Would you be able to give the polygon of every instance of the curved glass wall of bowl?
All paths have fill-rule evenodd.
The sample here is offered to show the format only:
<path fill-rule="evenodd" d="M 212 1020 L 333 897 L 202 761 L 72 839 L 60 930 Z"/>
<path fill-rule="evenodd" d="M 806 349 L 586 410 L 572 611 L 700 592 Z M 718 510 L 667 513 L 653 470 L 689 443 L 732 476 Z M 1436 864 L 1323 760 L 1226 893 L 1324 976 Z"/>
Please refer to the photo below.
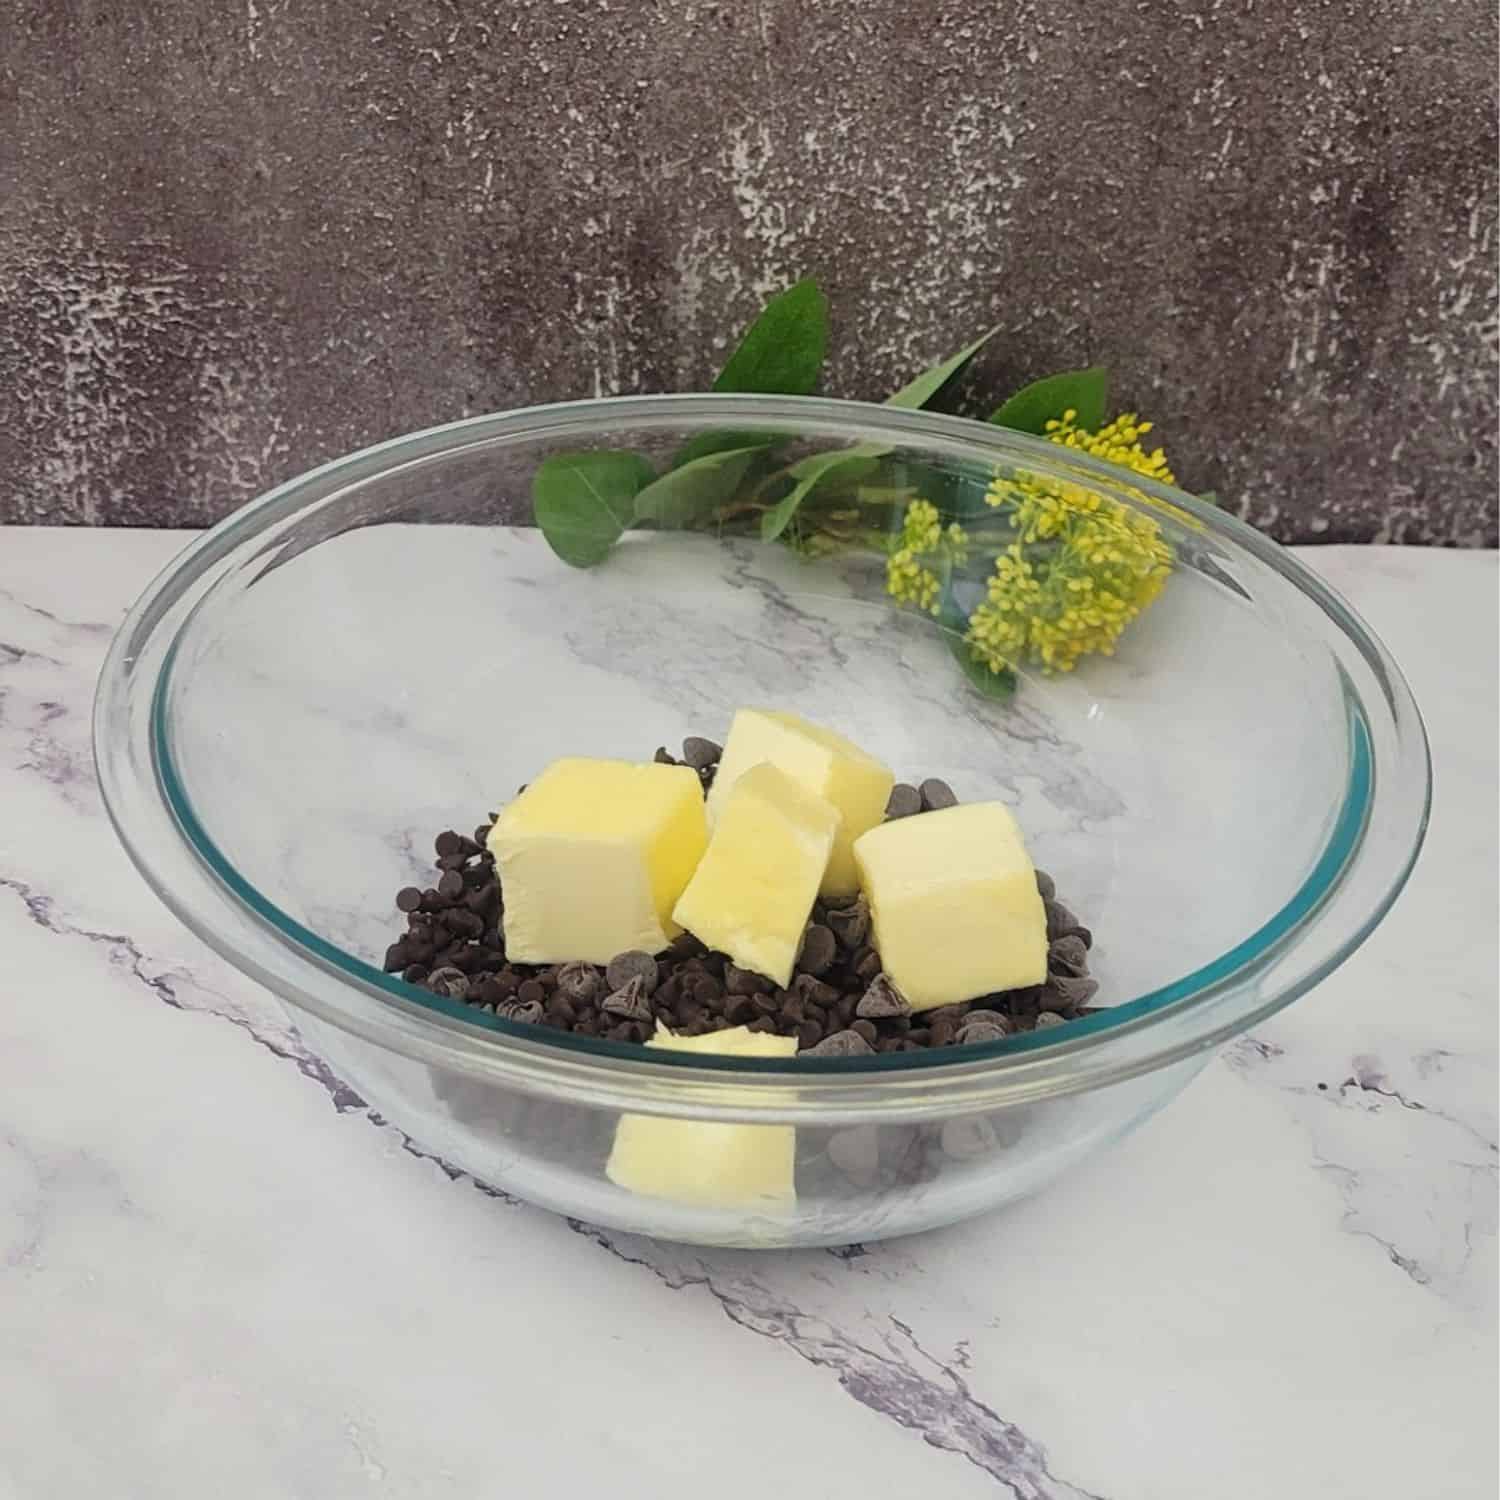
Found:
<path fill-rule="evenodd" d="M 1422 727 L 1404 684 L 1376 640 L 1313 576 L 1248 528 L 1181 495 L 1027 438 L 960 421 L 827 401 L 675 396 L 596 402 L 476 419 L 353 455 L 277 489 L 194 544 L 158 579 L 124 624 L 101 676 L 94 739 L 106 804 L 128 850 L 154 889 L 196 933 L 287 1001 L 310 1044 L 370 1102 L 428 1147 L 500 1188 L 607 1225 L 688 1240 L 755 1246 L 836 1243 L 939 1225 L 1017 1197 L 1132 1127 L 1177 1091 L 1220 1042 L 1292 999 L 1353 951 L 1396 896 L 1421 842 L 1430 781 Z M 718 737 L 741 704 L 775 705 L 840 729 L 910 778 L 941 776 L 965 799 L 1000 797 L 1015 809 L 1037 859 L 1093 928 L 1103 1011 L 1071 1024 L 996 1042 L 853 1059 L 770 1061 L 669 1054 L 496 1019 L 380 972 L 398 887 L 429 880 L 433 831 L 474 825 L 554 757 L 579 753 L 640 759 L 692 732 Z M 1026 661 L 1011 697 L 982 694 L 957 669 L 945 625 L 986 597 L 991 560 L 1021 513 L 984 503 L 995 484 L 1026 493 L 1059 488 L 1151 520 L 1176 557 L 1160 599 L 1122 635 L 1117 654 L 1050 677 Z M 688 442 L 705 451 L 727 432 L 781 436 L 785 462 L 854 449 L 854 492 L 815 489 L 797 517 L 797 551 L 761 536 L 791 486 L 720 492 L 687 528 L 626 530 L 588 570 L 565 566 L 538 531 L 496 524 L 500 503 L 529 490 L 540 467 L 568 452 L 637 449 L 663 474 Z M 612 1182 L 607 1168 L 622 1113 L 668 1116 L 687 1151 L 701 1122 L 745 1121 L 775 1132 L 796 1192 L 774 1204 L 652 1196 Z M 938 616 L 891 605 L 882 548 L 916 494 L 963 518 L 972 546 L 927 559 Z M 747 466 L 732 484 L 763 483 Z"/>
<path fill-rule="evenodd" d="M 428 881 L 433 830 L 471 827 L 558 754 L 643 758 L 693 732 L 719 737 L 738 705 L 772 704 L 840 728 L 910 778 L 941 776 L 966 800 L 1001 798 L 1015 809 L 1036 857 L 1094 928 L 1101 1003 L 1125 1002 L 1169 987 L 1264 931 L 1326 860 L 1340 819 L 1345 846 L 1362 817 L 1358 743 L 1368 735 L 1336 654 L 1297 623 L 1314 606 L 1282 575 L 1218 544 L 1187 515 L 1130 488 L 1110 495 L 1087 468 L 1067 472 L 1089 494 L 1149 511 L 1178 554 L 1162 598 L 1129 630 L 1118 654 L 1052 677 L 1023 666 L 1019 692 L 996 702 L 973 690 L 954 667 L 951 635 L 928 614 L 890 606 L 881 557 L 867 549 L 809 559 L 709 515 L 705 529 L 632 531 L 598 568 L 566 567 L 534 530 L 485 525 L 483 512 L 528 486 L 537 463 L 571 445 L 532 442 L 520 453 L 486 442 L 439 462 L 416 462 L 344 488 L 220 579 L 197 608 L 159 699 L 164 773 L 199 835 L 271 908 L 358 960 L 376 966 L 392 932 L 391 894 L 402 884 Z M 851 504 L 877 539 L 898 522 L 903 497 L 929 494 L 987 524 L 981 500 L 998 467 L 906 447 L 867 465 Z M 964 609 L 983 596 L 989 555 L 976 546 L 943 583 Z M 665 458 L 688 434 L 681 430 L 612 433 L 611 443 Z M 1000 471 L 1019 483 L 1041 482 L 1038 472 L 1012 465 Z"/>

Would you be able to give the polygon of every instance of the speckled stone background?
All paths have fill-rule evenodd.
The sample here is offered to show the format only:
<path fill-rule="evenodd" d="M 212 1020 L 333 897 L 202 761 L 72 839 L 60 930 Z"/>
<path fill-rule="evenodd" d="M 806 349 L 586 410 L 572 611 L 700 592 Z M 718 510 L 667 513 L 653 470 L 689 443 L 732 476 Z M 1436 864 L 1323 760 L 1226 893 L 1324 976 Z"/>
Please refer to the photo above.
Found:
<path fill-rule="evenodd" d="M 1495 19 L 1492 0 L 1015 0 L 963 5 L 910 0 L 527 0 L 514 4 L 439 0 L 6 0 L 0 7 L 0 520 L 196 525 L 314 462 L 376 439 L 473 412 L 556 398 L 706 385 L 726 340 L 769 291 L 808 271 L 824 279 L 838 320 L 830 391 L 873 398 L 994 322 L 1002 327 L 972 384 L 986 398 L 1059 366 L 1108 362 L 1124 399 L 1154 415 L 1181 477 L 1283 538 L 1493 544 L 1496 539 Z"/>

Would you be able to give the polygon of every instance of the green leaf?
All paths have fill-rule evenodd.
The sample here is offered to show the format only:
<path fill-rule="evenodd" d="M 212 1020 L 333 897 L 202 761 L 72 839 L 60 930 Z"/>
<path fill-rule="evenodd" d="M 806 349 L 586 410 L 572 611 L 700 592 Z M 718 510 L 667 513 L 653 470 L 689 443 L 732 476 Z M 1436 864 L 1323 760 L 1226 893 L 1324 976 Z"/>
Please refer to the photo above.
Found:
<path fill-rule="evenodd" d="M 1201 500 L 1216 507 L 1220 505 L 1220 499 L 1215 491 L 1208 491 L 1202 492 L 1196 497 Z"/>
<path fill-rule="evenodd" d="M 775 434 L 759 432 L 720 430 L 709 430 L 701 432 L 686 440 L 674 453 L 669 467 L 675 469 L 701 457 L 716 453 L 756 446 L 771 446 L 783 440 Z"/>
<path fill-rule="evenodd" d="M 591 567 L 604 559 L 630 522 L 636 497 L 654 478 L 654 469 L 642 455 L 631 452 L 592 451 L 553 455 L 540 464 L 533 478 L 532 491 L 535 519 L 549 545 L 562 560 L 576 567 Z"/>
<path fill-rule="evenodd" d="M 772 299 L 752 324 L 714 382 L 714 391 L 808 395 L 815 391 L 826 349 L 828 332 L 827 300 L 815 281 L 807 277 Z"/>
<path fill-rule="evenodd" d="M 744 448 L 714 453 L 692 460 L 649 483 L 635 495 L 634 515 L 637 520 L 653 522 L 666 529 L 681 529 L 705 518 L 734 496 L 751 468 L 769 450 L 770 444 L 758 443 Z"/>
<path fill-rule="evenodd" d="M 1030 383 L 1015 393 L 988 418 L 990 423 L 1040 436 L 1045 433 L 1047 420 L 1060 420 L 1066 410 L 1075 410 L 1077 426 L 1093 431 L 1104 424 L 1110 384 L 1108 370 L 1096 366 L 1080 370 L 1057 373 Z"/>
<path fill-rule="evenodd" d="M 873 470 L 884 448 L 871 444 L 848 449 L 811 455 L 790 467 L 786 473 L 795 480 L 794 488 L 761 517 L 761 536 L 764 541 L 772 541 L 781 536 L 803 502 L 830 474 L 838 471 L 842 482 L 857 483 Z"/>
<path fill-rule="evenodd" d="M 1010 667 L 996 672 L 983 662 L 975 658 L 963 635 L 945 633 L 945 639 L 951 654 L 970 683 L 986 697 L 996 700 L 1009 699 L 1015 692 L 1018 684 L 1016 675 Z"/>
<path fill-rule="evenodd" d="M 938 619 L 948 650 L 971 685 L 988 698 L 999 701 L 1010 698 L 1017 689 L 1016 673 L 1009 667 L 997 672 L 975 657 L 965 637 L 970 621 L 954 596 L 954 581 L 951 577 L 946 581 Z"/>
<path fill-rule="evenodd" d="M 813 455 L 792 466 L 789 472 L 797 485 L 762 517 L 762 538 L 773 541 L 783 533 L 804 501 L 831 474 L 843 470 L 844 466 L 858 464 L 864 467 L 840 476 L 855 482 L 869 473 L 871 462 L 891 452 L 891 445 L 865 443 L 846 450 Z M 886 404 L 918 410 L 936 396 L 946 383 L 956 375 L 993 334 L 993 329 L 955 355 L 926 371 L 888 398 Z"/>
<path fill-rule="evenodd" d="M 976 341 L 948 359 L 928 369 L 888 398 L 884 404 L 910 409 L 924 408 L 995 333 L 997 329 L 992 329 Z"/>

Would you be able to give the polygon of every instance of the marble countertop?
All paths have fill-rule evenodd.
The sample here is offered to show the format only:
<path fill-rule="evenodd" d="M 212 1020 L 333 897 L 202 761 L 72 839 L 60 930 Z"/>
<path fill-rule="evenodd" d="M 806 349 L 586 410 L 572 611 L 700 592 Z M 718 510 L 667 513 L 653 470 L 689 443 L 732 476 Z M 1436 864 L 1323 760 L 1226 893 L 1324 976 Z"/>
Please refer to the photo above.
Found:
<path fill-rule="evenodd" d="M 1176 1103 L 1115 1149 L 1027 1203 L 952 1230 L 869 1247 L 773 1255 L 687 1250 L 590 1231 L 488 1193 L 343 1096 L 270 999 L 199 945 L 157 905 L 114 842 L 93 783 L 88 727 L 92 684 L 112 631 L 132 597 L 185 539 L 179 533 L 0 529 L 0 1500 L 70 1497 L 448 1497 L 452 1496 L 861 1497 L 876 1493 L 1130 1500 L 1493 1496 L 1496 1489 L 1496 557 L 1492 554 L 1328 547 L 1303 554 L 1366 615 L 1408 672 L 1432 734 L 1437 780 L 1432 834 L 1408 890 L 1371 942 L 1315 993 L 1227 1049 Z"/>

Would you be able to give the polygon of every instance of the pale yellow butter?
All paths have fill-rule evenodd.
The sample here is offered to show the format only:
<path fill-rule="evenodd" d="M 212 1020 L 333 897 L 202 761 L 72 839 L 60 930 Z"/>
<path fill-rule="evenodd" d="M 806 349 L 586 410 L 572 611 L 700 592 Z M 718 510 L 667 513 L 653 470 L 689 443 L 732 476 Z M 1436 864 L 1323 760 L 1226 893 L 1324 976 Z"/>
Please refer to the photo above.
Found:
<path fill-rule="evenodd" d="M 1039 984 L 1045 981 L 1047 950 L 1045 913 L 1032 864 L 1013 816 L 1002 803 L 967 804 L 895 820 L 867 832 L 855 842 L 854 854 L 871 911 L 874 940 L 887 974 L 918 1011 L 970 1000 L 988 993 Z"/>
<path fill-rule="evenodd" d="M 770 762 L 840 810 L 842 821 L 822 883 L 821 894 L 828 898 L 852 898 L 859 885 L 852 850 L 854 839 L 881 822 L 895 780 L 892 770 L 844 737 L 791 713 L 749 708 L 736 712 L 708 799 L 709 822 L 716 823 L 729 795 L 740 777 L 758 763 Z"/>
<path fill-rule="evenodd" d="M 708 833 L 701 785 L 689 767 L 571 758 L 554 762 L 499 814 L 487 841 L 499 868 L 504 900 L 503 930 L 508 958 L 521 963 L 549 963 L 579 960 L 602 964 L 625 950 L 661 951 L 678 931 L 670 915 L 707 845 Z"/>
<path fill-rule="evenodd" d="M 798 949 L 839 829 L 840 815 L 831 803 L 809 791 L 776 766 L 764 762 L 741 775 L 723 802 L 705 854 L 672 912 L 674 919 L 712 949 L 726 953 L 736 964 L 786 986 L 790 981 Z"/>
<path fill-rule="evenodd" d="M 749 1208 L 777 1208 L 794 1203 L 795 1126 L 681 1120 L 626 1114 L 620 1118 L 606 1170 L 609 1180 L 632 1191 L 692 1205 Z M 783 1058 L 795 1055 L 798 1039 L 734 1028 L 697 1037 L 678 1036 L 660 1027 L 647 1046 L 665 1050 L 742 1057 Z"/>

